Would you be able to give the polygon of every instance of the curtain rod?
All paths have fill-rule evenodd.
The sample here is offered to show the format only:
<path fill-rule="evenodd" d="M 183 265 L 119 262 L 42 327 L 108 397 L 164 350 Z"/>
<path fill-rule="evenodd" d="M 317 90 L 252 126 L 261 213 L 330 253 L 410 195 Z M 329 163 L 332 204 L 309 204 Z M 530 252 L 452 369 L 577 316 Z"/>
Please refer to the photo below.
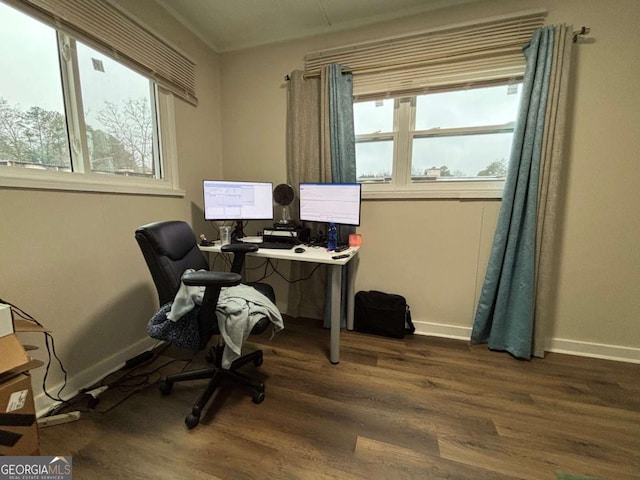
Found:
<path fill-rule="evenodd" d="M 579 37 L 590 34 L 590 27 L 582 26 L 580 30 L 574 31 L 572 32 L 573 38 L 573 43 L 577 43 Z M 351 69 L 346 68 L 342 70 L 342 73 L 354 73 Z M 317 76 L 320 74 L 309 73 L 305 73 L 304 76 L 307 77 Z M 291 78 L 289 74 L 284 76 L 284 81 L 290 81 Z"/>

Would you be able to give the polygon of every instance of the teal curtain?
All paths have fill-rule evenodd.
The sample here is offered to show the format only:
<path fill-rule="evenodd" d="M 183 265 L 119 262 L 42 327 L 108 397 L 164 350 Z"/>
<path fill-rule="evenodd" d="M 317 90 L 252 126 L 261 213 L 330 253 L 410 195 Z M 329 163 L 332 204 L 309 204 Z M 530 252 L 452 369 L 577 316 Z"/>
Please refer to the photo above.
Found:
<path fill-rule="evenodd" d="M 545 115 L 553 57 L 554 27 L 549 25 L 534 32 L 531 41 L 525 48 L 526 66 L 519 114 L 517 119 L 506 181 L 490 258 L 473 325 L 471 343 L 487 343 L 490 349 L 506 351 L 518 358 L 530 359 L 532 353 L 535 299 L 536 223 L 541 154 L 545 124 Z"/>
<path fill-rule="evenodd" d="M 352 74 L 343 72 L 342 66 L 335 64 L 330 64 L 328 78 L 329 86 L 329 120 L 331 163 L 331 174 L 333 183 L 356 183 L 355 139 L 353 113 L 353 87 Z M 338 238 L 340 243 L 347 243 L 349 234 L 355 232 L 355 226 L 338 226 Z"/>
<path fill-rule="evenodd" d="M 329 134 L 330 140 L 331 164 L 331 177 L 333 183 L 356 183 L 355 140 L 353 114 L 353 82 L 351 73 L 343 72 L 343 67 L 332 63 L 328 68 L 327 79 L 328 85 Z M 342 304 L 345 308 L 341 315 L 341 328 L 346 326 L 346 303 L 347 268 L 343 268 L 342 277 Z M 338 229 L 338 237 L 339 243 L 347 243 L 349 234 L 355 232 L 355 227 L 340 225 Z M 327 306 L 324 317 L 324 327 L 330 328 L 330 312 Z M 331 290 L 328 284 L 327 293 L 328 298 L 327 305 L 331 304 L 330 300 Z"/>

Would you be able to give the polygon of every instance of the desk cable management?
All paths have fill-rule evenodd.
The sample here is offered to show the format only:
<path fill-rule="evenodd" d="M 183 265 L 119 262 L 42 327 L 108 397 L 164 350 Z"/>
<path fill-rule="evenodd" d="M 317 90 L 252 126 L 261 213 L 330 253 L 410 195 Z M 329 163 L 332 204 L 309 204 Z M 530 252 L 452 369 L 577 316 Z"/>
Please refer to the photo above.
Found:
<path fill-rule="evenodd" d="M 260 278 L 247 282 L 250 283 L 255 283 L 260 282 L 276 274 L 289 284 L 293 284 L 310 279 L 322 264 L 316 264 L 307 276 L 292 280 L 285 277 L 282 273 L 278 271 L 278 261 L 276 258 L 275 265 L 271 258 L 268 258 L 259 265 L 253 267 L 249 267 L 245 265 L 245 269 L 251 271 L 262 269 L 264 266 L 264 272 Z M 217 252 L 212 264 L 214 267 L 218 257 L 221 257 L 226 265 L 230 267 L 231 263 L 226 256 Z M 271 267 L 271 273 L 267 270 Z"/>

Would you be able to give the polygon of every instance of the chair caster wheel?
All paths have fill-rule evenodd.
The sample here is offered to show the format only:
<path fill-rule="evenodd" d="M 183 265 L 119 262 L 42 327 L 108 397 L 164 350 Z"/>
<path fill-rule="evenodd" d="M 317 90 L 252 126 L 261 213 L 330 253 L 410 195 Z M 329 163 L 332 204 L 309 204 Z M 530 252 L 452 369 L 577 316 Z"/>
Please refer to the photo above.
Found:
<path fill-rule="evenodd" d="M 260 367 L 263 363 L 263 359 L 262 355 L 260 356 L 255 358 L 254 361 L 254 366 L 256 367 Z"/>
<path fill-rule="evenodd" d="M 252 403 L 257 404 L 259 404 L 263 402 L 265 398 L 265 396 L 264 392 L 260 392 L 252 396 Z"/>
<path fill-rule="evenodd" d="M 185 423 L 188 428 L 191 429 L 197 426 L 199 423 L 200 418 L 199 417 L 192 414 L 189 414 L 185 419 Z"/>
<path fill-rule="evenodd" d="M 158 383 L 158 387 L 160 391 L 163 395 L 168 395 L 171 391 L 174 383 L 166 380 L 165 381 L 161 381 Z"/>

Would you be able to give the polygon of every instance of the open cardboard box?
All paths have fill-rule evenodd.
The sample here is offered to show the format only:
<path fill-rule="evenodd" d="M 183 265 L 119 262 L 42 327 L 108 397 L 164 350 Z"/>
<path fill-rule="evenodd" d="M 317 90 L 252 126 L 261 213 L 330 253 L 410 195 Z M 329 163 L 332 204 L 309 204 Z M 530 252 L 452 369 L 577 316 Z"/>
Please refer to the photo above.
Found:
<path fill-rule="evenodd" d="M 29 370 L 43 365 L 43 361 L 31 359 L 15 333 L 20 331 L 45 332 L 44 328 L 23 320 L 14 320 L 9 305 L 0 304 L 0 366 L 0 455 L 22 456 L 39 454 L 39 441 L 31 381 Z"/>

